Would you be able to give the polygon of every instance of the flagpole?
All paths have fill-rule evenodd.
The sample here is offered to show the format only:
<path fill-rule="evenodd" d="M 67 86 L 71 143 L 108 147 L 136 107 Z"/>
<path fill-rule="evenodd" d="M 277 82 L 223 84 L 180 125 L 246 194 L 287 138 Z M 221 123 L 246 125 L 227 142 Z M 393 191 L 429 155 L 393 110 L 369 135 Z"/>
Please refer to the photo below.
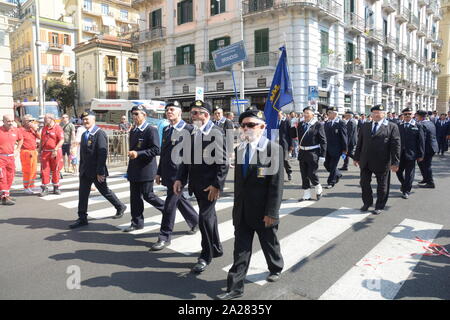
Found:
<path fill-rule="evenodd" d="M 295 109 L 295 101 L 294 96 L 295 98 L 294 89 L 294 88 L 292 80 L 292 75 L 290 71 L 288 57 L 286 60 L 286 65 L 288 72 L 289 76 L 289 80 L 291 87 L 292 95 L 293 99 L 292 104 L 293 102 L 293 111 L 297 111 Z M 283 35 L 284 41 L 284 45 L 286 52 L 286 57 L 288 56 L 287 53 L 287 45 L 286 36 L 286 32 L 284 32 Z"/>

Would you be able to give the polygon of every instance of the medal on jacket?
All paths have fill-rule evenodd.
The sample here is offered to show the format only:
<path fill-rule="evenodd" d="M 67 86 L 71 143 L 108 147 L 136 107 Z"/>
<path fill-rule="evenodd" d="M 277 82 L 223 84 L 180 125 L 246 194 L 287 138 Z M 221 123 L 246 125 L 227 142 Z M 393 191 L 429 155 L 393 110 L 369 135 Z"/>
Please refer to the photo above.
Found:
<path fill-rule="evenodd" d="M 137 148 L 140 149 L 142 147 L 143 139 L 139 139 L 138 141 Z"/>
<path fill-rule="evenodd" d="M 264 172 L 264 168 L 260 167 L 258 168 L 257 169 L 257 177 L 259 178 L 263 178 L 265 177 Z"/>
<path fill-rule="evenodd" d="M 90 138 L 88 141 L 88 146 L 91 146 L 92 145 L 92 141 Z"/>

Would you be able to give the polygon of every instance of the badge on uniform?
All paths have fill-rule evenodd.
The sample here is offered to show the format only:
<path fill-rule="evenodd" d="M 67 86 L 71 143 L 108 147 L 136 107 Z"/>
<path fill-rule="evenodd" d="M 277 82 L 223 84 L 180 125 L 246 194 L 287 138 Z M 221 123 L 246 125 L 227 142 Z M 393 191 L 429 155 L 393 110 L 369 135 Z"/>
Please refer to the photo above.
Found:
<path fill-rule="evenodd" d="M 257 178 L 264 178 L 265 176 L 265 172 L 263 167 L 259 167 L 258 169 L 257 167 Z"/>
<path fill-rule="evenodd" d="M 137 146 L 138 149 L 139 147 L 139 150 L 142 146 L 143 139 L 139 139 Z"/>
<path fill-rule="evenodd" d="M 335 133 L 338 134 L 338 129 L 335 129 Z"/>
<path fill-rule="evenodd" d="M 88 146 L 91 146 L 92 144 L 92 140 L 89 139 L 88 142 Z"/>

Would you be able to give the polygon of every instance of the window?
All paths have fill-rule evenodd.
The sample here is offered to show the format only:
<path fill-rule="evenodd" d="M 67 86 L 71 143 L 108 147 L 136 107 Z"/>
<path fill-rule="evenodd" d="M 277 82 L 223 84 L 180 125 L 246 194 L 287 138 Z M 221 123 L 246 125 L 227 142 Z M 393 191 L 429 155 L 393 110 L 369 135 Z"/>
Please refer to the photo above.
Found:
<path fill-rule="evenodd" d="M 162 76 L 161 67 L 161 51 L 157 51 L 153 52 L 153 59 L 152 63 L 153 71 L 153 80 L 161 80 Z"/>
<path fill-rule="evenodd" d="M 92 0 L 84 0 L 84 10 L 88 11 L 92 11 Z"/>
<path fill-rule="evenodd" d="M 328 55 L 329 53 L 329 33 L 326 31 L 321 31 L 321 51 L 322 55 Z"/>
<path fill-rule="evenodd" d="M 347 62 L 351 62 L 354 61 L 355 57 L 355 45 L 352 43 L 351 42 L 347 42 L 346 45 L 346 60 Z"/>
<path fill-rule="evenodd" d="M 176 52 L 176 65 L 182 65 L 195 64 L 195 45 L 185 45 L 187 46 L 177 47 Z"/>
<path fill-rule="evenodd" d="M 210 0 L 211 10 L 211 16 L 212 16 L 223 13 L 226 11 L 226 0 Z"/>
<path fill-rule="evenodd" d="M 64 34 L 64 39 L 63 41 L 64 45 L 71 45 L 70 39 L 70 35 Z"/>
<path fill-rule="evenodd" d="M 56 33 L 51 33 L 51 37 L 50 37 L 52 45 L 53 44 L 58 44 L 58 34 Z"/>
<path fill-rule="evenodd" d="M 178 25 L 179 25 L 193 21 L 193 1 L 191 0 L 186 0 L 179 2 L 177 5 L 177 11 Z"/>
<path fill-rule="evenodd" d="M 373 52 L 371 51 L 366 51 L 366 68 L 369 69 L 373 69 Z"/>
<path fill-rule="evenodd" d="M 209 41 L 209 60 L 211 61 L 213 60 L 212 53 L 213 52 L 216 50 L 220 49 L 229 45 L 230 45 L 230 37 L 224 37 L 222 38 L 214 39 Z"/>
<path fill-rule="evenodd" d="M 120 16 L 122 20 L 128 20 L 128 11 L 126 10 L 120 10 Z"/>
<path fill-rule="evenodd" d="M 262 29 L 260 30 L 256 30 L 254 34 L 255 42 L 255 54 L 261 53 L 265 53 L 269 52 L 269 29 Z"/>
<path fill-rule="evenodd" d="M 149 28 L 152 29 L 156 28 L 161 27 L 162 23 L 162 10 L 160 9 L 154 11 L 149 14 Z"/>
<path fill-rule="evenodd" d="M 109 15 L 109 5 L 107 4 L 101 4 L 101 11 L 103 15 Z"/>

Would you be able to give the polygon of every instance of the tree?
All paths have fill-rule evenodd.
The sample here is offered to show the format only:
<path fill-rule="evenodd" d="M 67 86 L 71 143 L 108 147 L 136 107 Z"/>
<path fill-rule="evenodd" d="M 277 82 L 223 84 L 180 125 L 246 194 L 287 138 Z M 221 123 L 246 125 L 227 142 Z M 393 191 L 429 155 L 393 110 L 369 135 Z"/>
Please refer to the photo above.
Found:
<path fill-rule="evenodd" d="M 74 106 L 75 104 L 76 82 L 77 78 L 76 73 L 70 70 L 68 79 L 69 83 L 66 84 L 60 79 L 51 80 L 47 82 L 45 93 L 47 102 L 49 100 L 54 100 L 58 102 L 63 113 L 67 113 L 67 112 L 71 107 L 74 112 L 74 116 L 77 116 Z"/>

